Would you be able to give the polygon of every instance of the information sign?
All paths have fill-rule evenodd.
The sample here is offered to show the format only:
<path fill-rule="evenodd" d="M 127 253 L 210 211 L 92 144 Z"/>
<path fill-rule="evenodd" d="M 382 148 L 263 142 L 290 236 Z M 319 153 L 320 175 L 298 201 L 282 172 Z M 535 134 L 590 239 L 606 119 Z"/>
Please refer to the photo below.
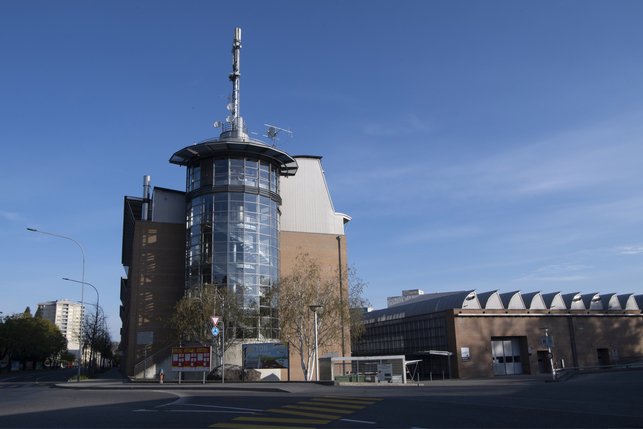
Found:
<path fill-rule="evenodd" d="M 201 371 L 210 371 L 211 353 L 211 347 L 172 347 L 172 370 L 175 371 L 187 372 L 192 371 L 196 372 Z"/>

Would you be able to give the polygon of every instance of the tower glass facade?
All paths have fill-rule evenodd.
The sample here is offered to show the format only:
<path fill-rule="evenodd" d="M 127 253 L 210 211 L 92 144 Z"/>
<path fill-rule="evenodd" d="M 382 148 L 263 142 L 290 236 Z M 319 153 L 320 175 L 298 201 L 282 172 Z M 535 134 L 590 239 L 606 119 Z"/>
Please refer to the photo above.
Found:
<path fill-rule="evenodd" d="M 279 334 L 275 299 L 271 293 L 278 279 L 279 273 L 279 166 L 257 157 L 236 156 L 232 157 L 219 157 L 202 160 L 189 166 L 187 172 L 187 188 L 186 287 L 190 289 L 199 288 L 206 284 L 213 284 L 234 294 L 237 306 L 245 313 L 244 326 L 237 328 L 237 336 L 244 338 L 265 339 L 277 339 Z"/>
<path fill-rule="evenodd" d="M 298 167 L 294 158 L 274 147 L 248 137 L 239 110 L 239 56 L 241 45 L 241 28 L 236 28 L 234 33 L 232 72 L 229 76 L 232 86 L 231 101 L 228 106 L 230 113 L 225 123 L 215 122 L 215 127 L 221 127 L 222 131 L 218 139 L 210 139 L 177 151 L 170 159 L 171 163 L 187 167 L 186 182 L 186 291 L 190 293 L 211 285 L 233 296 L 236 309 L 242 313 L 236 320 L 226 321 L 228 329 L 233 324 L 233 334 L 236 338 L 252 340 L 279 339 L 277 307 L 277 297 L 274 293 L 279 274 L 279 207 L 281 200 L 279 193 L 279 177 L 295 175 Z"/>

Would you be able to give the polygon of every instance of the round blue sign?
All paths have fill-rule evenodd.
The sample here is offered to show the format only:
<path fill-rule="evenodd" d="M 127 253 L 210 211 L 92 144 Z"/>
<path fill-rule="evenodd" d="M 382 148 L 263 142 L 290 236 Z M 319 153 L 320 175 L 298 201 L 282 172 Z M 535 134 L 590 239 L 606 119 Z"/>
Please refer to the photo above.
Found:
<path fill-rule="evenodd" d="M 213 327 L 211 331 L 213 336 L 217 336 L 219 333 L 219 328 L 215 327 Z"/>

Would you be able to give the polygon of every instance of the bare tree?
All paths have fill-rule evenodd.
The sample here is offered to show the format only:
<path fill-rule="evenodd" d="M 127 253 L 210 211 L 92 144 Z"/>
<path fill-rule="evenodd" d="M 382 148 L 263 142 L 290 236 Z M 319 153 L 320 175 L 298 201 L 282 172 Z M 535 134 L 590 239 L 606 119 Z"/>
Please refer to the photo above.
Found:
<path fill-rule="evenodd" d="M 310 258 L 309 254 L 301 254 L 297 257 L 295 266 L 291 274 L 281 279 L 279 283 L 279 311 L 281 334 L 282 341 L 289 342 L 291 346 L 300 356 L 300 364 L 306 380 L 311 380 L 316 363 L 314 361 L 314 315 L 309 307 L 313 305 L 318 306 L 318 344 L 319 348 L 337 344 L 341 336 L 342 320 L 349 320 L 348 305 L 344 304 L 338 289 L 335 276 L 329 279 L 324 277 L 318 263 Z"/>
<path fill-rule="evenodd" d="M 349 284 L 348 298 L 349 310 L 349 322 L 351 343 L 355 342 L 363 335 L 365 328 L 363 321 L 363 317 L 365 310 L 370 304 L 367 298 L 364 297 L 364 292 L 367 287 L 367 283 L 358 276 L 355 266 L 348 269 L 348 276 L 347 276 Z"/>
<path fill-rule="evenodd" d="M 94 311 L 86 314 L 82 330 L 83 334 L 83 341 L 85 348 L 89 347 L 90 352 L 89 359 L 89 363 L 90 373 L 94 372 L 98 355 L 103 359 L 108 358 L 105 354 L 110 355 L 112 351 L 105 348 L 105 343 L 111 343 L 111 337 L 108 330 L 106 317 L 101 307 L 95 307 Z"/>

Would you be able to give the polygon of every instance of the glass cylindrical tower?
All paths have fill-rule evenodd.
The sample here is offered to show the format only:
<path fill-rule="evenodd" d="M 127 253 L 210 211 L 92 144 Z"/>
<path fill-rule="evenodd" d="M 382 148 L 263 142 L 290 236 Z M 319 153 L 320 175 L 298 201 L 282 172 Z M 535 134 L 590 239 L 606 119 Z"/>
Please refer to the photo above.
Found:
<path fill-rule="evenodd" d="M 236 28 L 233 44 L 233 71 L 229 77 L 233 84 L 231 114 L 223 125 L 220 136 L 177 151 L 170 159 L 171 163 L 187 167 L 186 200 L 186 291 L 198 290 L 208 283 L 224 289 L 235 297 L 236 305 L 244 314 L 244 326 L 236 326 L 236 337 L 243 339 L 275 339 L 279 338 L 276 299 L 272 292 L 279 276 L 279 221 L 281 198 L 279 194 L 280 176 L 295 175 L 298 163 L 290 155 L 260 141 L 249 138 L 245 131 L 243 120 L 239 114 L 239 57 L 241 30 Z"/>
<path fill-rule="evenodd" d="M 225 138 L 207 141 L 175 153 L 170 162 L 187 166 L 186 231 L 186 289 L 198 289 L 207 284 L 225 288 L 236 297 L 236 303 L 246 314 L 243 329 L 237 328 L 237 336 L 250 339 L 278 339 L 278 324 L 274 298 L 271 292 L 279 277 L 279 208 L 281 201 L 279 194 L 279 175 L 293 175 L 297 168 L 295 160 L 286 154 L 257 141 Z M 229 150 L 232 144 L 238 150 Z"/>

